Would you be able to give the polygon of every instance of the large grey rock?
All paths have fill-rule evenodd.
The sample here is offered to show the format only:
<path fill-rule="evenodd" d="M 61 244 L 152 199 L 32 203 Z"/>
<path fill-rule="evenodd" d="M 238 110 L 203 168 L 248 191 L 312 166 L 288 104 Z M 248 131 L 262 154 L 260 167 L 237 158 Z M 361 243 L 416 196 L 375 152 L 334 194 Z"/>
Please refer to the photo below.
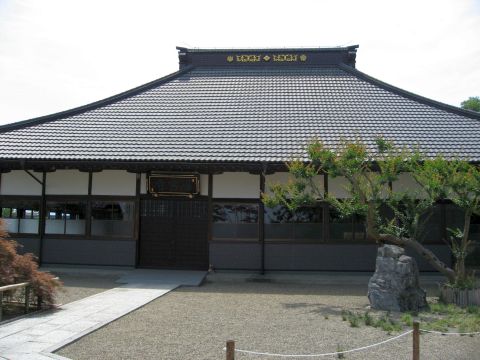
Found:
<path fill-rule="evenodd" d="M 421 289 L 419 283 L 419 273 L 417 265 L 414 259 L 408 256 L 404 255 L 404 249 L 394 245 L 384 245 L 378 249 L 376 261 L 376 270 L 369 282 L 368 289 L 368 297 L 372 308 L 381 310 L 396 311 L 417 311 L 427 306 L 425 290 Z"/>

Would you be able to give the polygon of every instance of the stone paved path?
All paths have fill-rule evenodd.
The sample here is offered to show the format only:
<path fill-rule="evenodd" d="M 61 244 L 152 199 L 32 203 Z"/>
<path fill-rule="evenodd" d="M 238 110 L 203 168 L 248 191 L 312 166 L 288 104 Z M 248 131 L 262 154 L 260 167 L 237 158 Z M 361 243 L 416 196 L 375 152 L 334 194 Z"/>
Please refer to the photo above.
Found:
<path fill-rule="evenodd" d="M 126 284 L 113 289 L 61 306 L 59 309 L 31 315 L 0 326 L 0 359 L 18 360 L 67 359 L 51 353 L 69 343 L 113 321 L 167 293 L 180 285 L 199 286 L 205 276 L 205 272 L 194 271 L 134 270 L 121 277 L 118 281 Z"/>

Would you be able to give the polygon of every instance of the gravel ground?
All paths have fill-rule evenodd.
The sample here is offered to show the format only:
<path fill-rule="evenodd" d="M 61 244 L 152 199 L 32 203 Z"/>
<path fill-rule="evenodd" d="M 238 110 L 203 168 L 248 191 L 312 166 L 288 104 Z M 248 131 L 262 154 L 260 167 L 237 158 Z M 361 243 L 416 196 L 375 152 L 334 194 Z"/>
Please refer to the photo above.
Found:
<path fill-rule="evenodd" d="M 202 287 L 183 287 L 164 296 L 58 351 L 58 354 L 75 360 L 88 359 L 225 359 L 223 348 L 227 339 L 235 339 L 237 348 L 242 349 L 293 354 L 305 354 L 331 352 L 340 347 L 344 350 L 376 343 L 392 336 L 381 330 L 370 327 L 351 328 L 348 323 L 341 320 L 341 310 L 364 311 L 369 303 L 366 297 L 366 282 L 360 281 L 355 285 L 345 283 L 334 284 L 299 282 L 294 279 L 274 278 L 268 282 L 216 274 L 209 277 Z M 421 335 L 421 359 L 449 360 L 478 359 L 480 348 L 480 337 L 469 337 Z M 345 359 L 411 359 L 411 335 L 367 351 L 345 355 Z M 252 356 L 237 354 L 236 359 L 267 359 L 267 357 Z"/>
<path fill-rule="evenodd" d="M 52 271 L 64 284 L 57 294 L 56 299 L 56 303 L 60 304 L 64 304 L 84 298 L 104 291 L 121 285 L 115 282 L 119 276 L 115 275 L 103 275 L 84 273 L 63 273 L 59 271 Z"/>

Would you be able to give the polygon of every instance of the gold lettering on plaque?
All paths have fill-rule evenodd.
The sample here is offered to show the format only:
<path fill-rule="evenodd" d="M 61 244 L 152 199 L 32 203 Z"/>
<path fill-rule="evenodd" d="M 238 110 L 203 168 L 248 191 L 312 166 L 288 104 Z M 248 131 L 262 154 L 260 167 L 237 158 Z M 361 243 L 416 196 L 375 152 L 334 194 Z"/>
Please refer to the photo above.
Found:
<path fill-rule="evenodd" d="M 261 62 L 262 60 L 265 62 L 273 61 L 274 62 L 299 62 L 297 61 L 305 62 L 307 59 L 307 55 L 303 54 L 300 55 L 296 54 L 277 54 L 265 55 L 245 54 L 240 55 L 228 55 L 226 58 L 227 62 L 232 63 L 232 62 L 249 63 Z"/>
<path fill-rule="evenodd" d="M 298 56 L 294 54 L 281 54 L 277 55 L 273 55 L 273 61 L 276 62 L 296 62 L 298 58 Z"/>
<path fill-rule="evenodd" d="M 260 56 L 258 55 L 237 55 L 236 57 L 236 61 L 239 62 L 260 62 Z"/>

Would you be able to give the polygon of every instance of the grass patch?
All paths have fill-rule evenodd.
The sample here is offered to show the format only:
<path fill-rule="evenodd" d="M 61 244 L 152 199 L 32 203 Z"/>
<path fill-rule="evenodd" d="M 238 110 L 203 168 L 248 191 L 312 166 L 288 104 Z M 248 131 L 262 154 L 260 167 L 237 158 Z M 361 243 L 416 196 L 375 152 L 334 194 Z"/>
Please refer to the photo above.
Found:
<path fill-rule="evenodd" d="M 375 322 L 373 317 L 372 317 L 368 311 L 367 310 L 364 314 L 363 319 L 366 326 L 373 326 Z"/>
<path fill-rule="evenodd" d="M 430 311 L 421 314 L 422 321 L 422 328 L 435 331 L 448 332 L 449 330 L 453 330 L 457 332 L 480 332 L 480 308 L 477 306 L 471 306 L 464 309 L 453 304 L 433 303 L 430 306 Z M 427 319 L 427 316 L 434 314 L 434 318 Z"/>
<path fill-rule="evenodd" d="M 381 315 L 376 315 L 368 311 L 363 313 L 344 310 L 340 313 L 343 321 L 348 321 L 350 327 L 357 328 L 363 325 L 370 326 L 381 329 L 389 333 L 401 331 L 405 328 L 411 329 L 415 320 L 420 321 L 422 329 L 444 332 L 480 332 L 480 307 L 476 306 L 471 306 L 465 309 L 451 304 L 435 303 L 431 303 L 429 310 L 418 313 L 408 312 L 398 315 L 393 316 L 388 312 Z"/>
<path fill-rule="evenodd" d="M 350 311 L 344 310 L 341 314 L 343 321 L 348 321 L 351 327 L 357 328 L 364 324 L 364 325 L 379 328 L 389 333 L 394 331 L 398 331 L 402 330 L 402 326 L 390 316 L 390 312 L 378 318 L 371 315 L 369 311 L 364 312 L 363 314 L 359 313 L 355 313 Z"/>
<path fill-rule="evenodd" d="M 396 331 L 400 331 L 403 329 L 401 325 L 387 314 L 382 316 L 375 322 L 373 326 L 377 328 L 380 328 L 388 333 L 390 333 Z"/>
<path fill-rule="evenodd" d="M 402 315 L 400 319 L 403 324 L 407 326 L 412 327 L 413 325 L 414 318 L 413 318 L 412 314 L 408 313 L 406 313 Z"/>

